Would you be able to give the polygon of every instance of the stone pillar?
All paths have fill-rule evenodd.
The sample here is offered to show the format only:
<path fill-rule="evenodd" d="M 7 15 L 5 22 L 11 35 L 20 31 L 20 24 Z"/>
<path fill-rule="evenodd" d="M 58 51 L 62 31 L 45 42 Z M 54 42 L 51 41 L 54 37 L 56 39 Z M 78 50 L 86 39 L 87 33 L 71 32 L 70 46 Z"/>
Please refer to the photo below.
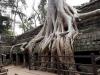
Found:
<path fill-rule="evenodd" d="M 19 61 L 18 58 L 18 53 L 16 53 L 16 64 L 17 66 L 19 62 L 17 61 Z"/>
<path fill-rule="evenodd" d="M 1 40 L 1 33 L 0 35 L 0 42 Z"/>
<path fill-rule="evenodd" d="M 23 52 L 23 66 L 25 67 L 26 66 L 25 55 Z"/>
<path fill-rule="evenodd" d="M 1 59 L 3 65 L 3 55 L 1 53 Z"/>
<path fill-rule="evenodd" d="M 6 62 L 6 54 L 2 54 L 2 64 L 5 64 Z"/>
<path fill-rule="evenodd" d="M 2 64 L 2 55 L 0 53 L 0 64 Z"/>

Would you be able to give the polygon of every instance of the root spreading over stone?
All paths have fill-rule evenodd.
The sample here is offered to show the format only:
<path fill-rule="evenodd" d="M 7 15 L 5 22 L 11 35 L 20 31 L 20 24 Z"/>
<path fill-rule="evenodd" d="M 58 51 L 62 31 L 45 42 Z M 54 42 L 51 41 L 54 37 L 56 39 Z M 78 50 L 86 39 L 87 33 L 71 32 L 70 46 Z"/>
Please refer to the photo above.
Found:
<path fill-rule="evenodd" d="M 73 16 L 77 13 L 75 12 L 74 12 L 73 8 L 68 5 L 65 1 L 66 0 L 48 0 L 47 17 L 46 21 L 43 27 L 39 33 L 30 41 L 26 47 L 29 50 L 30 54 L 33 50 L 34 52 L 36 47 L 37 48 L 39 49 L 36 49 L 37 50 L 38 50 L 37 52 L 42 54 L 43 55 L 47 55 L 50 51 L 52 55 L 63 56 L 69 56 L 67 57 L 60 57 L 58 58 L 60 62 L 65 63 L 69 64 L 68 65 L 72 64 L 73 65 L 75 64 L 73 52 L 73 45 L 74 39 L 78 34 L 77 23 L 76 25 L 75 16 Z M 67 68 L 69 69 L 67 70 L 75 70 L 75 68 L 71 66 Z M 48 59 L 44 58 L 41 59 L 44 61 L 48 61 Z M 70 75 L 75 75 L 71 73 Z M 44 65 L 43 63 L 42 66 Z M 74 74 L 77 75 L 79 74 Z M 51 61 L 53 61 L 52 59 Z"/>

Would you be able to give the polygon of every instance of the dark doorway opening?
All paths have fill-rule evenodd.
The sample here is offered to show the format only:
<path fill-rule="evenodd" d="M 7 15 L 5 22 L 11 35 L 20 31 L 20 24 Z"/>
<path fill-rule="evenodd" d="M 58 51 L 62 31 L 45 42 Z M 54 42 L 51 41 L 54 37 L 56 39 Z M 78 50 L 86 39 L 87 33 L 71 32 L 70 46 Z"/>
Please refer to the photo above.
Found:
<path fill-rule="evenodd" d="M 12 62 L 15 66 L 16 62 L 16 54 L 12 54 Z"/>
<path fill-rule="evenodd" d="M 29 53 L 27 49 L 25 52 L 24 50 L 24 59 L 25 57 L 24 65 L 27 67 L 29 67 L 30 63 L 29 62 L 30 58 L 29 57 Z"/>
<path fill-rule="evenodd" d="M 24 60 L 23 53 L 19 53 L 18 56 L 18 65 L 23 65 Z"/>

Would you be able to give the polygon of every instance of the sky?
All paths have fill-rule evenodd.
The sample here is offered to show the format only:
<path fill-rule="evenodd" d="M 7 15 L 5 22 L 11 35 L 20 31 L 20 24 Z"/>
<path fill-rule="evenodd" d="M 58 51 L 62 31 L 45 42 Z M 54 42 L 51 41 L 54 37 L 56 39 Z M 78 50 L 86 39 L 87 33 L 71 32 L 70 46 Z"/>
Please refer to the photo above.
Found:
<path fill-rule="evenodd" d="M 26 0 L 27 5 L 27 9 L 22 11 L 28 16 L 30 16 L 32 13 L 32 5 L 34 5 L 36 10 L 38 9 L 38 7 L 40 0 Z M 89 2 L 89 0 L 66 0 L 67 3 L 72 6 L 77 6 L 87 2 Z M 18 35 L 19 35 L 23 32 L 21 31 L 23 30 L 19 29 L 18 25 L 15 30 L 15 34 Z"/>
<path fill-rule="evenodd" d="M 84 3 L 91 1 L 89 0 L 66 0 L 66 1 L 69 5 L 74 6 L 80 5 Z"/>

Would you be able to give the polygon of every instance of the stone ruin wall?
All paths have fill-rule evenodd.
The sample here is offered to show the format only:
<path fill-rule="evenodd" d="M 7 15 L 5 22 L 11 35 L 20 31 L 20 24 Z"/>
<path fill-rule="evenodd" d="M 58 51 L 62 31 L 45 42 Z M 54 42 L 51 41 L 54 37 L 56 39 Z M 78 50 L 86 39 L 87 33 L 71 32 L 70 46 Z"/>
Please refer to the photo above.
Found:
<path fill-rule="evenodd" d="M 1 35 L 0 40 L 0 50 L 1 54 L 3 50 L 3 52 L 7 51 L 8 52 L 10 46 L 12 46 L 12 42 L 14 38 L 15 37 L 11 36 Z"/>
<path fill-rule="evenodd" d="M 80 35 L 75 41 L 75 44 L 74 45 L 75 51 L 99 51 L 100 49 L 100 16 L 96 15 L 98 16 L 88 18 L 84 20 L 83 19 L 80 23 L 79 21 L 79 26 L 77 27 L 81 30 L 79 31 L 83 33 L 81 34 Z M 96 1 L 91 2 L 86 5 L 81 7 L 80 10 L 81 8 L 81 12 L 85 12 L 84 13 L 92 11 L 98 9 L 100 9 L 100 0 L 96 0 Z"/>
<path fill-rule="evenodd" d="M 1 36 L 0 39 L 0 65 L 2 62 L 2 55 L 5 56 L 4 58 L 3 59 L 3 64 L 8 65 L 6 64 L 10 63 L 10 59 L 9 61 L 8 57 L 6 57 L 6 55 L 10 54 L 10 50 L 12 45 L 12 40 L 15 38 L 13 36 L 1 35 L 0 36 Z"/>

